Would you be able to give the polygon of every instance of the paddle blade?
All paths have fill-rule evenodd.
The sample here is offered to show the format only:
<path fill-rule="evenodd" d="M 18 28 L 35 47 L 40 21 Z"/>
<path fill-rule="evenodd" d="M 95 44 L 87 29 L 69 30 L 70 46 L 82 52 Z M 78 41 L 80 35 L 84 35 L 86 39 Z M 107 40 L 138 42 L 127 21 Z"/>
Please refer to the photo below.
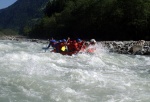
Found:
<path fill-rule="evenodd" d="M 63 51 L 67 50 L 66 49 L 66 47 L 64 46 L 60 49 Z"/>

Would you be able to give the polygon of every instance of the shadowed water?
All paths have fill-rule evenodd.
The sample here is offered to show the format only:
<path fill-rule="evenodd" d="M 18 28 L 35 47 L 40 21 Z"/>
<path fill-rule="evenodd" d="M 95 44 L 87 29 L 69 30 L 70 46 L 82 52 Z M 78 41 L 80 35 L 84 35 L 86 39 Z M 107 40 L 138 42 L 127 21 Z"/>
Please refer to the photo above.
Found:
<path fill-rule="evenodd" d="M 41 43 L 25 42 L 10 41 L 0 40 L 0 102 L 149 102 L 150 98 L 150 57 L 146 56 L 135 55 L 126 55 L 120 54 L 110 53 L 102 47 L 99 42 L 96 53 L 92 55 L 86 54 L 80 54 L 72 56 L 64 56 L 60 54 L 52 53 L 47 50 L 46 52 L 41 48 L 46 45 Z"/>

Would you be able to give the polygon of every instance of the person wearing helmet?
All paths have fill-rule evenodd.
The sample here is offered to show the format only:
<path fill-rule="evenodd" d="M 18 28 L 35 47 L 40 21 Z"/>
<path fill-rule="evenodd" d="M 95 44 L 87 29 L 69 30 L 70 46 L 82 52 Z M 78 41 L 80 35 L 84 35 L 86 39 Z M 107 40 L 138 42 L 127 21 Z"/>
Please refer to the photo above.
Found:
<path fill-rule="evenodd" d="M 55 47 L 55 49 L 57 53 L 61 52 L 61 49 L 63 42 L 62 40 L 59 40 Z"/>
<path fill-rule="evenodd" d="M 96 40 L 95 39 L 91 39 L 90 42 L 91 45 L 95 45 L 96 44 Z"/>
<path fill-rule="evenodd" d="M 78 38 L 77 41 L 79 50 L 80 49 L 81 49 L 83 45 L 85 42 L 85 41 Z"/>
<path fill-rule="evenodd" d="M 77 44 L 76 40 L 73 40 L 68 46 L 69 53 L 70 52 L 74 52 L 79 50 L 78 46 L 78 42 Z"/>
<path fill-rule="evenodd" d="M 85 52 L 88 47 L 89 47 L 90 43 L 89 41 L 85 41 L 82 45 L 80 49 L 80 52 Z"/>
<path fill-rule="evenodd" d="M 89 41 L 85 42 L 86 49 L 87 48 L 90 46 L 90 42 Z"/>
<path fill-rule="evenodd" d="M 96 45 L 95 47 L 96 43 L 96 40 L 95 39 L 91 39 L 86 49 L 87 54 L 88 53 L 93 53 L 96 49 Z"/>
<path fill-rule="evenodd" d="M 48 45 L 45 49 L 49 49 L 50 46 L 54 47 L 54 46 L 56 42 L 56 40 L 52 39 L 53 40 L 49 40 L 49 44 Z"/>
<path fill-rule="evenodd" d="M 65 38 L 64 40 L 63 38 L 62 43 L 60 43 L 61 51 L 63 52 L 67 52 L 68 50 L 67 42 Z"/>

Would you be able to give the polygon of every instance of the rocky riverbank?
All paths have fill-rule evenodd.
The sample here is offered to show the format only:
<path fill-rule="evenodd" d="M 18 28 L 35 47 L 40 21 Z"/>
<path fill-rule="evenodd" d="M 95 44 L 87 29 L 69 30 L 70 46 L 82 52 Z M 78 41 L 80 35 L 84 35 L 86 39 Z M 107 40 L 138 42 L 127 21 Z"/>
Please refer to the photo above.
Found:
<path fill-rule="evenodd" d="M 112 52 L 122 54 L 126 54 L 141 55 L 150 55 L 150 41 L 138 40 L 140 41 L 103 41 L 101 42 L 103 46 L 104 47 L 106 48 L 110 51 L 108 52 Z"/>
<path fill-rule="evenodd" d="M 150 55 L 150 41 L 138 40 L 140 41 L 99 41 L 102 45 L 104 47 L 109 50 L 109 52 L 117 53 L 122 54 L 127 54 L 142 55 Z M 4 36 L 0 37 L 0 40 L 9 40 L 22 41 L 26 41 L 40 43 L 45 43 L 43 44 L 47 43 L 48 45 L 48 40 L 34 39 L 30 39 L 24 36 L 20 36 L 20 35 L 18 36 Z"/>

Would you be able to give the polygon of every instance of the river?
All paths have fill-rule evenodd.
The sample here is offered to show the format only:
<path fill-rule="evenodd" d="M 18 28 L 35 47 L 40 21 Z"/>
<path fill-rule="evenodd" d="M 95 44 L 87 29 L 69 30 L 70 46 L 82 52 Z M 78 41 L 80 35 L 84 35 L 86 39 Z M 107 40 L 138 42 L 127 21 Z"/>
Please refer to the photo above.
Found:
<path fill-rule="evenodd" d="M 110 53 L 105 49 L 98 42 L 97 50 L 94 55 L 84 54 L 80 54 L 72 56 L 64 56 L 60 54 L 42 50 L 42 47 L 47 45 L 41 43 L 29 42 L 18 41 L 0 40 L 0 102 L 150 102 L 150 56 L 130 55 L 126 55 L 120 54 Z"/>

